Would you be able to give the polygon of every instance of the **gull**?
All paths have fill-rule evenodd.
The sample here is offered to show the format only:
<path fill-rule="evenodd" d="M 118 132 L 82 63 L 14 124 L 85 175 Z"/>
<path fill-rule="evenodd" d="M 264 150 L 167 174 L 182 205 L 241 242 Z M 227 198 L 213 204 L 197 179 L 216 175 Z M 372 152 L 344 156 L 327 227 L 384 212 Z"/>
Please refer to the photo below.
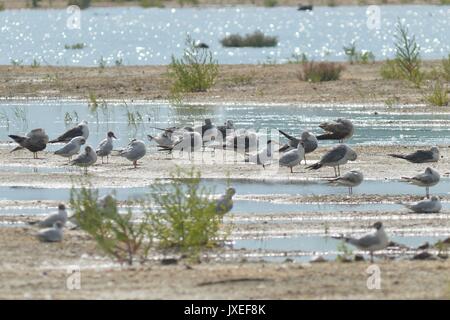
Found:
<path fill-rule="evenodd" d="M 217 126 L 217 128 L 222 135 L 222 138 L 225 139 L 228 135 L 232 134 L 235 130 L 234 124 L 232 120 L 228 120 L 221 126 Z"/>
<path fill-rule="evenodd" d="M 73 138 L 78 136 L 82 136 L 83 137 L 87 140 L 89 133 L 88 122 L 84 120 L 77 125 L 77 126 L 70 129 L 61 135 L 57 138 L 53 140 L 49 141 L 49 143 L 68 142 Z"/>
<path fill-rule="evenodd" d="M 87 174 L 87 168 L 92 165 L 97 161 L 97 155 L 96 153 L 91 146 L 86 146 L 85 148 L 85 152 L 81 154 L 76 158 L 69 163 L 72 165 L 76 165 L 82 167 L 84 167 L 85 171 L 85 174 Z"/>
<path fill-rule="evenodd" d="M 60 156 L 69 158 L 69 163 L 73 155 L 74 156 L 79 153 L 81 146 L 85 144 L 86 140 L 83 136 L 79 136 L 74 138 L 68 143 L 66 145 L 59 149 L 54 152 L 55 155 L 59 155 Z"/>
<path fill-rule="evenodd" d="M 322 167 L 328 166 L 329 167 L 333 167 L 335 171 L 335 177 L 338 177 L 340 174 L 340 165 L 346 164 L 349 161 L 354 161 L 357 159 L 357 155 L 355 151 L 346 145 L 344 144 L 340 144 L 335 147 L 323 155 L 319 162 L 309 166 L 307 168 L 311 170 L 317 170 Z"/>
<path fill-rule="evenodd" d="M 48 142 L 49 138 L 44 129 L 39 128 L 32 130 L 24 136 L 14 135 L 10 135 L 8 136 L 20 145 L 10 151 L 12 152 L 23 149 L 26 149 L 33 153 L 33 158 L 37 160 L 37 152 L 41 151 L 45 149 Z"/>
<path fill-rule="evenodd" d="M 173 146 L 167 147 L 160 146 L 160 149 L 157 151 L 167 151 L 171 152 L 174 150 L 184 151 L 188 152 L 189 158 L 190 160 L 191 158 L 191 153 L 201 150 L 202 146 L 203 143 L 202 138 L 199 132 L 193 132 L 185 131 L 182 136 Z"/>
<path fill-rule="evenodd" d="M 248 154 L 246 160 L 245 158 L 245 162 L 256 163 L 254 164 L 261 165 L 265 169 L 266 165 L 270 164 L 273 157 L 274 148 L 272 139 L 267 141 L 267 146 L 262 150 L 255 154 Z"/>
<path fill-rule="evenodd" d="M 404 181 L 417 186 L 426 187 L 426 197 L 429 198 L 429 187 L 433 186 L 439 183 L 440 179 L 440 174 L 435 170 L 429 167 L 427 167 L 424 173 L 419 174 L 413 177 L 402 177 L 401 179 Z"/>
<path fill-rule="evenodd" d="M 411 210 L 417 213 L 439 213 L 442 208 L 442 205 L 439 198 L 436 196 L 432 196 L 431 199 L 425 199 L 416 203 L 412 204 L 401 203 L 402 205 Z"/>
<path fill-rule="evenodd" d="M 144 142 L 140 140 L 134 139 L 127 145 L 128 146 L 124 149 L 120 150 L 119 155 L 133 162 L 134 168 L 137 168 L 137 161 L 146 155 L 146 147 Z"/>
<path fill-rule="evenodd" d="M 347 186 L 349 190 L 349 194 L 353 194 L 353 187 L 355 187 L 361 184 L 364 178 L 362 172 L 361 172 L 357 170 L 351 170 L 343 175 L 332 179 L 327 180 L 331 183 L 344 186 Z"/>
<path fill-rule="evenodd" d="M 68 219 L 66 208 L 64 204 L 59 204 L 58 208 L 58 212 L 50 215 L 45 218 L 44 220 L 37 222 L 32 222 L 29 224 L 37 224 L 41 228 L 49 228 L 53 226 L 57 221 L 60 221 L 64 226 Z"/>
<path fill-rule="evenodd" d="M 232 135 L 228 136 L 222 146 L 223 149 L 230 149 L 236 152 L 247 153 L 253 151 L 257 151 L 258 137 L 256 133 L 252 131 L 247 131 L 243 132 L 237 132 Z"/>
<path fill-rule="evenodd" d="M 147 136 L 149 140 L 150 141 L 154 141 L 157 143 L 158 147 L 171 147 L 178 141 L 178 137 L 173 138 L 173 132 L 171 131 L 165 131 L 155 136 L 153 136 L 149 134 Z"/>
<path fill-rule="evenodd" d="M 207 142 L 213 140 L 218 136 L 218 132 L 219 132 L 216 126 L 212 124 L 212 123 L 211 119 L 205 119 L 205 123 L 203 125 L 194 127 L 194 132 L 197 132 L 201 134 L 202 140 L 203 142 Z"/>
<path fill-rule="evenodd" d="M 282 146 L 279 150 L 279 152 L 283 152 L 291 150 L 297 148 L 298 143 L 302 141 L 305 151 L 304 160 L 306 165 L 306 154 L 310 153 L 316 150 L 318 146 L 318 141 L 316 137 L 314 135 L 307 131 L 302 132 L 301 138 L 300 139 L 292 136 L 286 133 L 281 130 L 278 130 L 279 132 L 289 139 L 288 143 Z"/>
<path fill-rule="evenodd" d="M 342 239 L 358 248 L 359 250 L 370 251 L 371 262 L 373 262 L 373 252 L 384 249 L 389 245 L 389 239 L 384 229 L 382 222 L 375 222 L 372 227 L 375 228 L 375 232 L 366 235 L 360 238 L 346 237 L 332 237 L 338 239 Z"/>
<path fill-rule="evenodd" d="M 109 156 L 111 153 L 113 149 L 113 138 L 117 139 L 113 132 L 109 131 L 106 138 L 100 142 L 100 143 L 97 148 L 96 152 L 97 156 L 100 156 L 103 164 L 103 159 L 106 155 L 107 159 L 107 164 L 109 161 Z"/>
<path fill-rule="evenodd" d="M 63 238 L 63 224 L 61 221 L 57 221 L 53 226 L 53 227 L 40 230 L 37 234 L 37 237 L 40 241 L 45 242 L 61 242 Z"/>
<path fill-rule="evenodd" d="M 429 150 L 418 150 L 410 154 L 405 155 L 397 154 L 388 154 L 389 156 L 406 160 L 412 163 L 421 163 L 434 162 L 438 162 L 439 158 L 439 150 L 437 147 L 433 147 Z"/>
<path fill-rule="evenodd" d="M 217 214 L 222 215 L 222 216 L 230 211 L 233 207 L 233 202 L 232 197 L 235 195 L 236 191 L 234 188 L 228 188 L 225 194 L 220 197 L 216 202 L 216 208 L 215 210 Z"/>
<path fill-rule="evenodd" d="M 338 140 L 341 144 L 343 141 L 352 137 L 354 132 L 354 127 L 351 121 L 349 120 L 339 118 L 336 121 L 320 123 L 319 127 L 326 131 L 325 133 L 318 136 L 317 137 L 318 140 Z"/>
<path fill-rule="evenodd" d="M 281 166 L 288 167 L 290 168 L 290 172 L 293 173 L 293 167 L 299 165 L 304 157 L 304 155 L 305 151 L 302 143 L 298 143 L 298 144 L 297 148 L 289 151 L 283 154 L 279 159 L 279 165 Z"/>

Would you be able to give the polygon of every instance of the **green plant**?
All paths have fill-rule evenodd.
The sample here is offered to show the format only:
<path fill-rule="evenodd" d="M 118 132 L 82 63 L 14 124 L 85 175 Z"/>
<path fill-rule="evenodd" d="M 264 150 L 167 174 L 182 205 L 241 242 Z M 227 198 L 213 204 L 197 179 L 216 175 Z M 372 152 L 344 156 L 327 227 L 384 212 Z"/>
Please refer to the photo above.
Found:
<path fill-rule="evenodd" d="M 192 168 L 187 171 L 183 171 L 178 167 L 171 175 L 171 182 L 168 184 L 161 181 L 152 184 L 149 196 L 149 200 L 152 205 L 147 207 L 144 213 L 148 218 L 152 226 L 151 230 L 158 239 L 159 247 L 163 249 L 176 249 L 187 254 L 191 257 L 198 258 L 198 255 L 202 250 L 216 246 L 219 236 L 219 228 L 222 222 L 222 216 L 217 214 L 215 208 L 215 203 L 209 199 L 212 191 L 200 185 L 201 180 L 200 172 Z"/>
<path fill-rule="evenodd" d="M 380 74 L 383 79 L 391 80 L 395 80 L 402 79 L 402 74 L 400 70 L 399 69 L 397 62 L 394 60 L 387 59 L 381 66 L 380 69 Z"/>
<path fill-rule="evenodd" d="M 81 9 L 85 9 L 89 7 L 91 3 L 91 0 L 69 0 L 68 3 L 68 5 L 75 5 L 79 7 Z"/>
<path fill-rule="evenodd" d="M 399 21 L 397 28 L 396 43 L 395 41 L 396 55 L 395 61 L 398 70 L 403 78 L 408 80 L 415 84 L 416 86 L 420 85 L 423 79 L 423 74 L 420 69 L 421 67 L 420 48 L 418 46 L 414 35 L 410 35 L 408 28 L 404 24 Z"/>
<path fill-rule="evenodd" d="M 276 0 L 264 0 L 264 6 L 267 7 L 274 7 L 278 5 L 278 1 Z"/>
<path fill-rule="evenodd" d="M 23 60 L 13 59 L 11 59 L 11 64 L 14 66 L 21 66 L 23 62 Z"/>
<path fill-rule="evenodd" d="M 36 8 L 39 6 L 39 2 L 42 0 L 32 0 L 32 8 Z"/>
<path fill-rule="evenodd" d="M 115 65 L 118 66 L 122 66 L 123 64 L 123 59 L 120 57 L 115 60 Z"/>
<path fill-rule="evenodd" d="M 337 250 L 341 253 L 337 255 L 336 260 L 340 262 L 345 262 L 349 261 L 353 252 L 346 244 L 345 241 L 343 241 L 337 246 Z"/>
<path fill-rule="evenodd" d="M 171 94 L 177 96 L 186 92 L 203 92 L 210 88 L 214 84 L 219 72 L 218 63 L 213 57 L 212 52 L 208 49 L 195 47 L 195 42 L 188 36 L 186 40 L 187 49 L 185 48 L 182 58 L 177 58 L 172 55 L 172 60 L 168 68 L 168 73 L 169 77 L 172 81 Z"/>
<path fill-rule="evenodd" d="M 339 64 L 330 62 L 318 62 L 310 61 L 312 62 L 307 62 L 301 65 L 301 70 L 298 74 L 298 78 L 303 81 L 317 82 L 330 81 L 338 80 L 342 71 L 345 70 L 343 66 Z"/>
<path fill-rule="evenodd" d="M 225 47 L 272 47 L 276 46 L 278 42 L 278 38 L 275 36 L 268 36 L 264 35 L 261 31 L 256 31 L 251 34 L 246 34 L 244 37 L 238 34 L 234 34 L 227 36 L 220 40 L 221 44 Z"/>
<path fill-rule="evenodd" d="M 348 46 L 344 46 L 343 48 L 344 52 L 346 55 L 350 64 L 359 63 L 366 64 L 370 62 L 374 62 L 375 58 L 372 52 L 370 51 L 364 51 L 358 52 L 356 48 L 356 44 L 357 43 L 353 42 Z"/>
<path fill-rule="evenodd" d="M 307 62 L 308 62 L 308 58 L 306 54 L 304 53 L 294 53 L 293 55 L 292 53 L 290 60 L 289 58 L 287 64 L 303 64 Z"/>
<path fill-rule="evenodd" d="M 446 81 L 450 81 L 450 55 L 449 53 L 448 57 L 443 59 L 442 62 L 442 72 L 443 76 Z"/>
<path fill-rule="evenodd" d="M 148 251 L 152 244 L 153 237 L 145 238 L 150 235 L 145 214 L 138 223 L 133 220 L 133 214 L 130 207 L 125 214 L 120 214 L 114 197 L 106 197 L 104 203 L 98 202 L 98 191 L 90 188 L 83 187 L 80 189 L 72 188 L 71 192 L 70 205 L 74 213 L 74 216 L 80 228 L 92 236 L 101 249 L 107 254 L 113 257 L 121 263 L 126 263 L 132 265 L 138 256 L 142 261 L 146 258 Z"/>
<path fill-rule="evenodd" d="M 71 45 L 66 44 L 64 47 L 66 50 L 78 50 L 83 49 L 86 45 L 83 43 L 76 43 Z"/>
<path fill-rule="evenodd" d="M 140 4 L 141 7 L 146 8 L 154 7 L 159 8 L 163 8 L 164 6 L 163 1 L 161 0 L 140 0 L 139 4 Z"/>
<path fill-rule="evenodd" d="M 450 0 L 440 0 L 440 4 L 443 5 L 450 5 Z"/>
<path fill-rule="evenodd" d="M 33 61 L 31 65 L 32 68 L 36 68 L 40 67 L 40 62 L 35 59 L 33 59 Z"/>
<path fill-rule="evenodd" d="M 252 72 L 249 74 L 244 74 L 234 75 L 229 79 L 229 83 L 233 86 L 243 86 L 252 84 L 254 80 L 255 74 L 256 73 Z"/>
<path fill-rule="evenodd" d="M 105 68 L 107 64 L 107 61 L 102 57 L 104 56 L 100 57 L 99 62 L 98 60 L 98 65 L 101 70 Z"/>
<path fill-rule="evenodd" d="M 0 2 L 0 11 L 1 11 L 5 10 L 5 6 L 3 2 Z"/>
<path fill-rule="evenodd" d="M 433 84 L 432 89 L 432 93 L 426 96 L 426 101 L 432 105 L 435 106 L 447 106 L 449 103 L 448 93 L 446 88 L 444 87 L 440 81 L 437 81 Z"/>
<path fill-rule="evenodd" d="M 197 5 L 199 4 L 199 1 L 197 0 L 177 0 L 178 4 L 182 7 L 186 4 Z"/>

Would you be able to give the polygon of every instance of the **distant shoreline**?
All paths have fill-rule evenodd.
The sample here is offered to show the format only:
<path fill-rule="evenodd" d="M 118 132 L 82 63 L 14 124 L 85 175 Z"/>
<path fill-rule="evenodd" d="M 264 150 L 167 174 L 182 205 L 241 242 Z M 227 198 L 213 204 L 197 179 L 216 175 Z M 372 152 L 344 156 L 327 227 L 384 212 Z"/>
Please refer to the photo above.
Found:
<path fill-rule="evenodd" d="M 405 2 L 405 0 L 302 0 L 274 0 L 277 6 L 285 6 L 296 7 L 300 4 L 304 5 L 323 6 L 333 7 L 338 6 L 347 6 L 352 5 L 357 6 L 380 5 L 442 5 L 441 0 L 410 0 Z M 198 4 L 194 5 L 187 3 L 182 7 L 213 7 L 236 6 L 242 5 L 260 7 L 268 7 L 265 0 L 198 0 Z M 91 6 L 92 7 L 140 7 L 140 1 L 115 2 L 111 1 L 97 1 L 93 0 Z M 0 4 L 3 4 L 5 9 L 22 9 L 31 8 L 31 0 L 26 0 L 6 1 L 0 0 Z M 46 9 L 50 8 L 61 9 L 67 7 L 68 0 L 42 0 L 37 9 Z M 160 3 L 167 8 L 180 8 L 178 1 L 172 0 L 167 1 L 161 0 Z"/>

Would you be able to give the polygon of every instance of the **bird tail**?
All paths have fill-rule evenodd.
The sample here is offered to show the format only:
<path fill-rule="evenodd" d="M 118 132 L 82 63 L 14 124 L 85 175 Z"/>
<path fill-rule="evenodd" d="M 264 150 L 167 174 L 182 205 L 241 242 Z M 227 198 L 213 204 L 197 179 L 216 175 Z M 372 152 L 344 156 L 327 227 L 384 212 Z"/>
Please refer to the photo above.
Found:
<path fill-rule="evenodd" d="M 60 142 L 62 141 L 58 138 L 56 139 L 51 140 L 48 142 L 49 144 L 56 143 Z"/>
<path fill-rule="evenodd" d="M 22 146 L 19 146 L 15 147 L 12 151 L 11 149 L 10 153 L 20 150 L 24 149 Z"/>
<path fill-rule="evenodd" d="M 150 141 L 151 141 L 155 138 L 151 135 L 149 133 L 147 136 L 149 140 Z"/>
<path fill-rule="evenodd" d="M 285 144 L 287 145 L 282 146 L 278 151 L 279 152 L 283 152 L 288 149 L 289 149 L 289 145 Z"/>
<path fill-rule="evenodd" d="M 15 142 L 20 144 L 21 143 L 26 139 L 26 137 L 15 135 L 8 135 L 9 137 L 15 141 Z"/>
<path fill-rule="evenodd" d="M 412 179 L 413 178 L 407 177 L 401 177 L 401 181 L 408 182 L 410 182 Z"/>
<path fill-rule="evenodd" d="M 319 162 L 316 163 L 306 167 L 307 169 L 312 170 L 317 170 L 321 168 L 322 166 L 323 165 Z"/>
<path fill-rule="evenodd" d="M 396 154 L 389 154 L 387 155 L 395 158 L 405 159 L 405 156 L 404 155 Z"/>

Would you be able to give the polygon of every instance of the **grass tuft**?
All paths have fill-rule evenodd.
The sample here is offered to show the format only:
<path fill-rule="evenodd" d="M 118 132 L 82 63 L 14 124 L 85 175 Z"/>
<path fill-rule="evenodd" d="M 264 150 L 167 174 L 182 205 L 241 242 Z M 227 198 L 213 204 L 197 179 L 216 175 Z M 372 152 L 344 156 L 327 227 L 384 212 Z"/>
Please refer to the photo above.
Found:
<path fill-rule="evenodd" d="M 329 62 L 316 62 L 312 61 L 310 62 L 306 62 L 301 65 L 301 70 L 298 74 L 298 78 L 303 81 L 317 82 L 332 81 L 338 80 L 342 71 L 345 70 L 343 66 L 337 63 Z"/>
<path fill-rule="evenodd" d="M 251 34 L 246 34 L 244 37 L 238 34 L 234 34 L 227 36 L 220 41 L 224 47 L 275 47 L 278 42 L 278 38 L 275 36 L 268 36 L 264 35 L 261 31 L 256 31 Z"/>

